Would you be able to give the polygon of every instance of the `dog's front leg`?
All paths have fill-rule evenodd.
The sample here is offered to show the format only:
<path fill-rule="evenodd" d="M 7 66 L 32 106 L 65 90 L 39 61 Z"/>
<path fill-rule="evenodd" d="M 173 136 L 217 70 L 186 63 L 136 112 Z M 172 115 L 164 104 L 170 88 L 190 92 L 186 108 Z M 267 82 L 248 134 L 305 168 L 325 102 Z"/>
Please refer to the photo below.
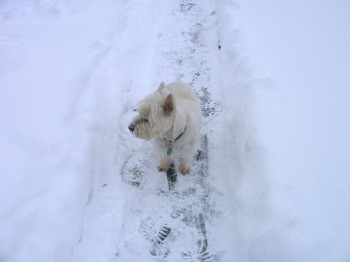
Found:
<path fill-rule="evenodd" d="M 181 158 L 179 159 L 180 163 L 179 169 L 181 174 L 184 175 L 188 174 L 190 171 L 190 163 L 191 161 L 186 158 Z"/>
<path fill-rule="evenodd" d="M 170 165 L 174 162 L 173 161 L 172 159 L 168 157 L 166 157 L 162 158 L 159 162 L 158 169 L 160 172 L 165 172 L 169 169 Z"/>

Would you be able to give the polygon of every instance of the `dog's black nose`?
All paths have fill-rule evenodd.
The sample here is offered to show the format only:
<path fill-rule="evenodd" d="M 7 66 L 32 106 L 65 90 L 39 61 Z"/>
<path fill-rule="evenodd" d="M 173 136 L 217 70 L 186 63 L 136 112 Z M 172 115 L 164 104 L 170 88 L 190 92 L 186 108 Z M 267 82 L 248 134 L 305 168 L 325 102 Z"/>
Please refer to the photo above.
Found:
<path fill-rule="evenodd" d="M 133 132 L 135 128 L 135 125 L 134 124 L 130 124 L 128 127 L 131 132 Z"/>

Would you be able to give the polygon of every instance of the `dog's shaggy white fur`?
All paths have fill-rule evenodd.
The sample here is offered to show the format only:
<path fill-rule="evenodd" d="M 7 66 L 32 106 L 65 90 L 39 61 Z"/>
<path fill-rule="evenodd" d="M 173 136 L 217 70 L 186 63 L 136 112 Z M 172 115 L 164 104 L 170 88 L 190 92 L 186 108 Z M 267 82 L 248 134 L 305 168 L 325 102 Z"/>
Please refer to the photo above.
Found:
<path fill-rule="evenodd" d="M 153 139 L 155 143 L 157 153 L 160 159 L 158 167 L 159 171 L 166 171 L 176 159 L 179 163 L 179 170 L 184 175 L 189 173 L 191 164 L 199 142 L 201 124 L 202 120 L 202 114 L 199 102 L 195 94 L 188 85 L 182 82 L 177 82 L 166 85 L 162 82 L 157 90 L 139 102 L 138 107 L 138 111 L 139 115 L 129 124 L 129 129 L 136 137 L 147 140 Z"/>

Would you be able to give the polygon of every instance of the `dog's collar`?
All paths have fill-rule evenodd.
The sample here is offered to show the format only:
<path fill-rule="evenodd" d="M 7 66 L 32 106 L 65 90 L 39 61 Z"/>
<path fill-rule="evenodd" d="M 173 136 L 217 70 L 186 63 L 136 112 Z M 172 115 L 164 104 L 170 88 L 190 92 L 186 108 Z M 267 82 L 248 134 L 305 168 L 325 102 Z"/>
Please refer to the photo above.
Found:
<path fill-rule="evenodd" d="M 176 139 L 170 142 L 172 142 L 176 141 L 181 138 L 185 131 L 186 131 L 186 126 L 184 130 L 177 138 L 174 138 Z"/>
<path fill-rule="evenodd" d="M 176 137 L 173 141 L 169 141 L 169 147 L 168 145 L 167 155 L 170 157 L 172 153 L 172 143 L 176 141 L 182 137 L 186 130 L 186 126 L 184 130 L 177 138 Z"/>

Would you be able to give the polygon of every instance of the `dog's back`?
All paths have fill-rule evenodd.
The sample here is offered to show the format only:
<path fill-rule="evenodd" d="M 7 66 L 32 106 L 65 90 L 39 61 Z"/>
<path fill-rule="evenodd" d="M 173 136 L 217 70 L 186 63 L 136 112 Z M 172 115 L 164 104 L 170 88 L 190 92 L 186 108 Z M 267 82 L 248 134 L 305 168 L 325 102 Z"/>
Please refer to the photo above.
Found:
<path fill-rule="evenodd" d="M 178 111 L 187 112 L 183 115 L 188 114 L 190 117 L 186 120 L 190 122 L 186 124 L 190 130 L 191 128 L 191 132 L 194 132 L 199 135 L 199 131 L 201 126 L 202 120 L 202 112 L 200 104 L 198 99 L 195 93 L 190 86 L 185 83 L 181 82 L 175 82 L 168 85 L 167 86 L 168 91 L 173 94 L 176 104 L 181 105 L 181 108 L 177 108 Z M 180 102 L 177 100 L 183 100 Z"/>
<path fill-rule="evenodd" d="M 186 100 L 191 100 L 197 104 L 199 105 L 198 99 L 192 89 L 186 83 L 180 82 L 175 82 L 168 85 L 167 84 L 167 88 L 170 92 L 170 93 L 174 94 L 174 95 Z"/>

